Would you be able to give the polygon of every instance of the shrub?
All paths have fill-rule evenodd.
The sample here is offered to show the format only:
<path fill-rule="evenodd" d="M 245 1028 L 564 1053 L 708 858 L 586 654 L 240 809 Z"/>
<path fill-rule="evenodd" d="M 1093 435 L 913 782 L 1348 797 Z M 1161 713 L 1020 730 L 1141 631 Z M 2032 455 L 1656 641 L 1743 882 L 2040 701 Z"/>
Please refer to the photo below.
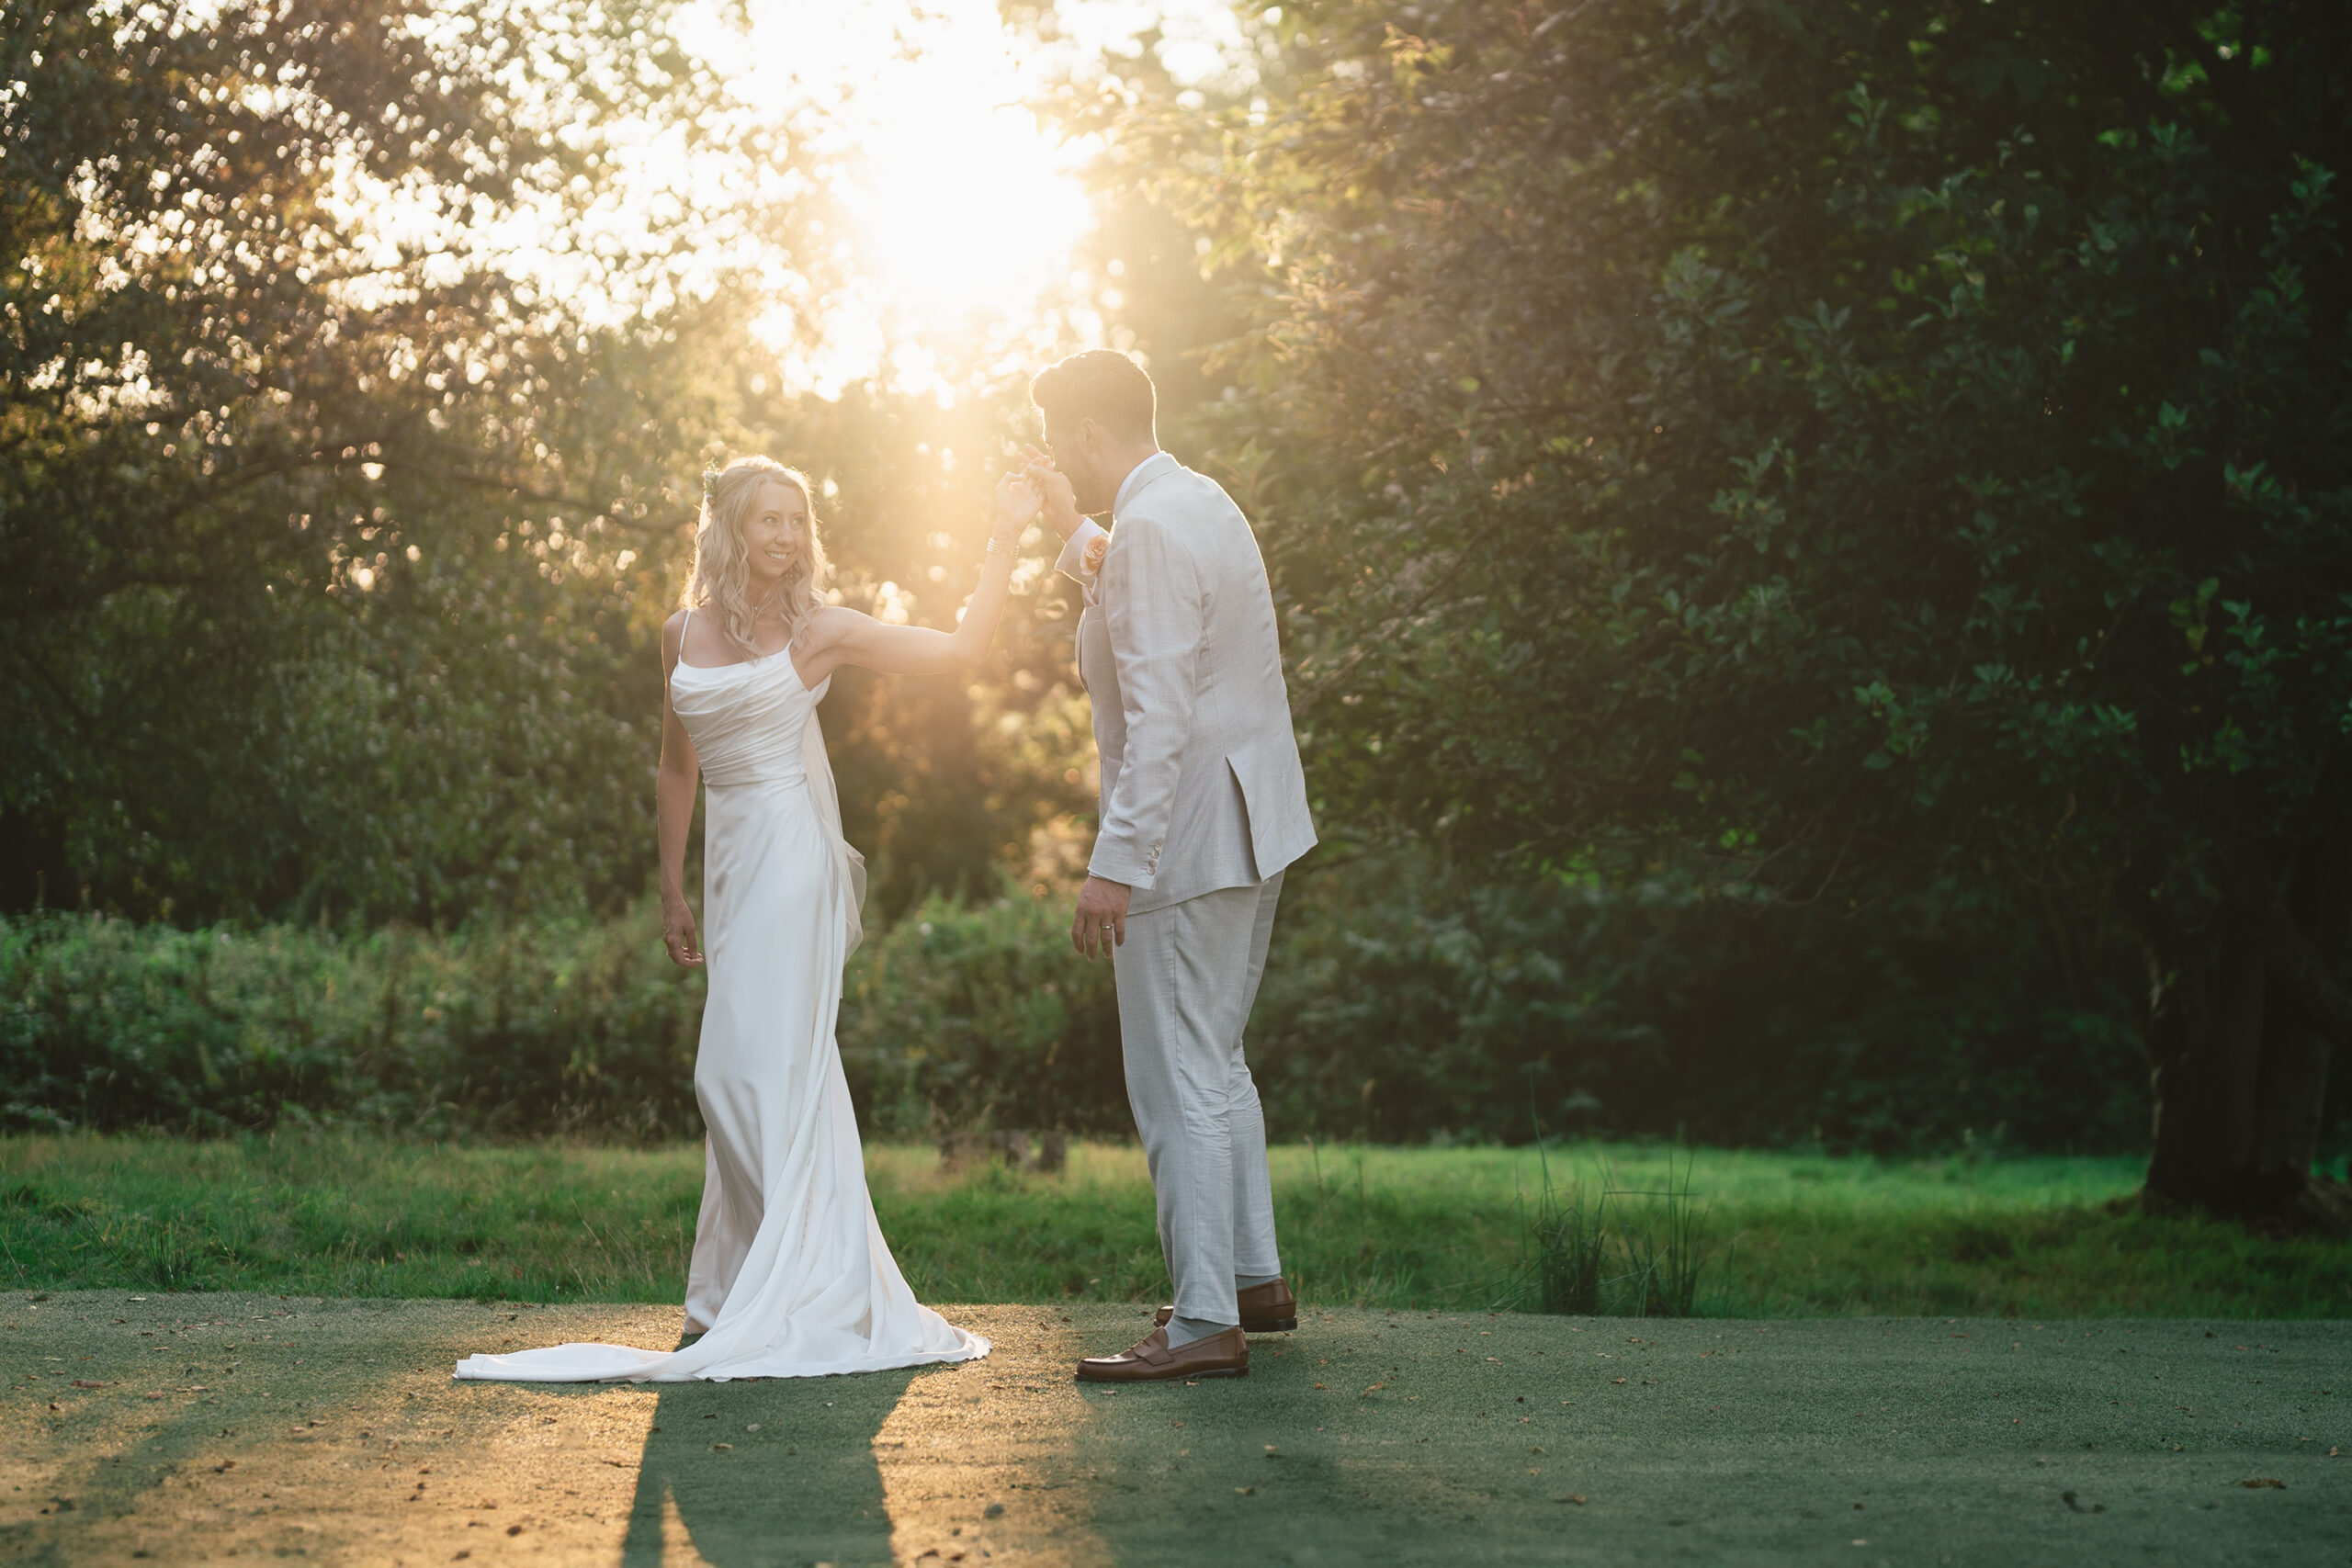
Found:
<path fill-rule="evenodd" d="M 1466 887 L 1403 855 L 1306 868 L 1290 883 L 1248 1043 L 1272 1134 L 1400 1141 L 1520 1141 L 1541 1131 L 1674 1135 L 1716 1144 L 1812 1143 L 1889 1153 L 1991 1145 L 2087 1151 L 2136 1148 L 2143 1138 L 2145 1070 L 2121 1000 L 2072 1001 L 2027 927 L 1989 908 L 1876 910 L 1869 919 L 1750 908 L 1663 880 L 1623 891 L 1566 880 Z M 650 905 L 610 921 L 571 917 L 346 932 L 294 925 L 187 931 L 56 912 L 0 921 L 0 1111 L 10 1126 L 157 1127 L 208 1134 L 305 1121 L 505 1136 L 560 1131 L 648 1141 L 699 1134 L 691 1081 L 704 983 L 668 965 Z M 846 1078 L 867 1132 L 899 1138 L 995 1128 L 1122 1134 L 1129 1126 L 1111 969 L 1069 951 L 1065 899 L 1009 887 L 983 901 L 932 897 L 869 936 L 849 964 L 838 1032 Z M 2328 1113 L 2342 1142 L 2342 1094 Z"/>

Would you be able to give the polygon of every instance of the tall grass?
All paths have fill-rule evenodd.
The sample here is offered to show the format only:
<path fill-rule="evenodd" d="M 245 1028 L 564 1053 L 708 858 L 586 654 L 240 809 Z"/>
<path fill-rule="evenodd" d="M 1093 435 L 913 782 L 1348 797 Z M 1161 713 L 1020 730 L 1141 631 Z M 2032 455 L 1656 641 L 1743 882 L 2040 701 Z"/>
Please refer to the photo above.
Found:
<path fill-rule="evenodd" d="M 1532 1227 L 1534 1275 L 1539 1310 L 1548 1314 L 1590 1314 L 1600 1313 L 1608 1245 L 1606 1187 L 1588 1205 L 1582 1185 L 1572 1179 L 1564 1189 L 1554 1186 L 1548 1150 L 1539 1143 L 1543 1179 L 1536 1216 Z"/>
<path fill-rule="evenodd" d="M 1556 1314 L 1613 1313 L 1637 1316 L 1691 1316 L 1701 1312 L 1701 1284 L 1712 1267 L 1729 1282 L 1729 1260 L 1715 1266 L 1705 1225 L 1706 1205 L 1690 1186 L 1696 1154 L 1668 1152 L 1661 1188 L 1632 1188 L 1622 1185 L 1604 1150 L 1590 1152 L 1596 1176 L 1590 1198 L 1579 1179 L 1555 1186 L 1548 1147 L 1537 1145 L 1543 1184 L 1528 1230 L 1532 1298 L 1542 1312 Z"/>

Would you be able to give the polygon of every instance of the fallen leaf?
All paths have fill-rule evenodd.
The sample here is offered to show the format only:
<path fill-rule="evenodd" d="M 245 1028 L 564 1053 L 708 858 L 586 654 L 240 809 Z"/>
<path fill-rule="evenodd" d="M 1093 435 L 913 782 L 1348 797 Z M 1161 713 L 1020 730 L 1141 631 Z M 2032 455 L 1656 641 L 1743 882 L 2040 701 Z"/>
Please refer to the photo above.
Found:
<path fill-rule="evenodd" d="M 2282 1481 L 2275 1478 L 2258 1477 L 2243 1481 L 2238 1484 L 2246 1489 L 2286 1489 L 2286 1483 Z"/>
<path fill-rule="evenodd" d="M 1623 1376 L 1613 1378 L 1612 1382 L 1616 1384 L 1623 1384 L 1626 1383 L 1628 1380 Z"/>
<path fill-rule="evenodd" d="M 724 1442 L 718 1442 L 711 1445 L 713 1451 L 731 1451 L 731 1444 Z"/>
<path fill-rule="evenodd" d="M 1240 1486 L 1235 1488 L 1236 1495 L 1254 1495 L 1258 1489 L 1254 1486 Z"/>
<path fill-rule="evenodd" d="M 1562 1503 L 1578 1506 L 1584 1506 L 1588 1500 L 1584 1495 L 1578 1494 L 1567 1494 L 1552 1499 L 1556 1503 Z"/>
<path fill-rule="evenodd" d="M 72 1381 L 72 1387 L 85 1389 L 99 1389 L 109 1385 L 105 1382 L 85 1379 L 76 1379 Z"/>

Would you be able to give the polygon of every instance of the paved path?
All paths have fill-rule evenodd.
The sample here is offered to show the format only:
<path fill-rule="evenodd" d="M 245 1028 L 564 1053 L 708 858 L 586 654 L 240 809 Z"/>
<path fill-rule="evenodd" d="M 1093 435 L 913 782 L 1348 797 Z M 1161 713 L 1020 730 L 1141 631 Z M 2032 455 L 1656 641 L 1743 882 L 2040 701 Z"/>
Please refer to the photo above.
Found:
<path fill-rule="evenodd" d="M 590 1337 L 670 1344 L 674 1310 L 94 1293 L 0 1297 L 0 1563 L 183 1562 L 262 1557 L 360 1563 L 875 1564 L 1476 1563 L 2341 1565 L 2352 1562 L 2352 1457 L 2351 1324 L 1634 1321 L 1312 1311 L 1297 1335 L 1260 1339 L 1249 1380 L 1103 1392 L 1070 1382 L 1073 1359 L 1141 1332 L 1137 1309 L 950 1308 L 999 1346 L 978 1365 L 845 1379 L 639 1389 L 452 1384 L 447 1371 L 462 1353 Z"/>

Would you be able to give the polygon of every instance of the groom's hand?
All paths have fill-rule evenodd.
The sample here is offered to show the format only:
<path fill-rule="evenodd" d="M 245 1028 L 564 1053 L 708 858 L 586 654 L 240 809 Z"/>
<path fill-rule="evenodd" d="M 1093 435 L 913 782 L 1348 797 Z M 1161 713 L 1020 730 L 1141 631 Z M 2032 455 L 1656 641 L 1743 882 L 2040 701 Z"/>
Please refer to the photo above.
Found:
<path fill-rule="evenodd" d="M 1074 490 L 1069 478 L 1055 468 L 1049 455 L 1033 445 L 1025 446 L 1024 475 L 1037 486 L 1042 497 L 1042 519 L 1067 541 L 1084 520 L 1076 504 Z"/>
<path fill-rule="evenodd" d="M 1078 953 L 1091 962 L 1098 956 L 1109 956 L 1114 947 L 1124 943 L 1125 925 L 1131 895 L 1128 886 L 1090 875 L 1078 896 L 1070 938 Z"/>

